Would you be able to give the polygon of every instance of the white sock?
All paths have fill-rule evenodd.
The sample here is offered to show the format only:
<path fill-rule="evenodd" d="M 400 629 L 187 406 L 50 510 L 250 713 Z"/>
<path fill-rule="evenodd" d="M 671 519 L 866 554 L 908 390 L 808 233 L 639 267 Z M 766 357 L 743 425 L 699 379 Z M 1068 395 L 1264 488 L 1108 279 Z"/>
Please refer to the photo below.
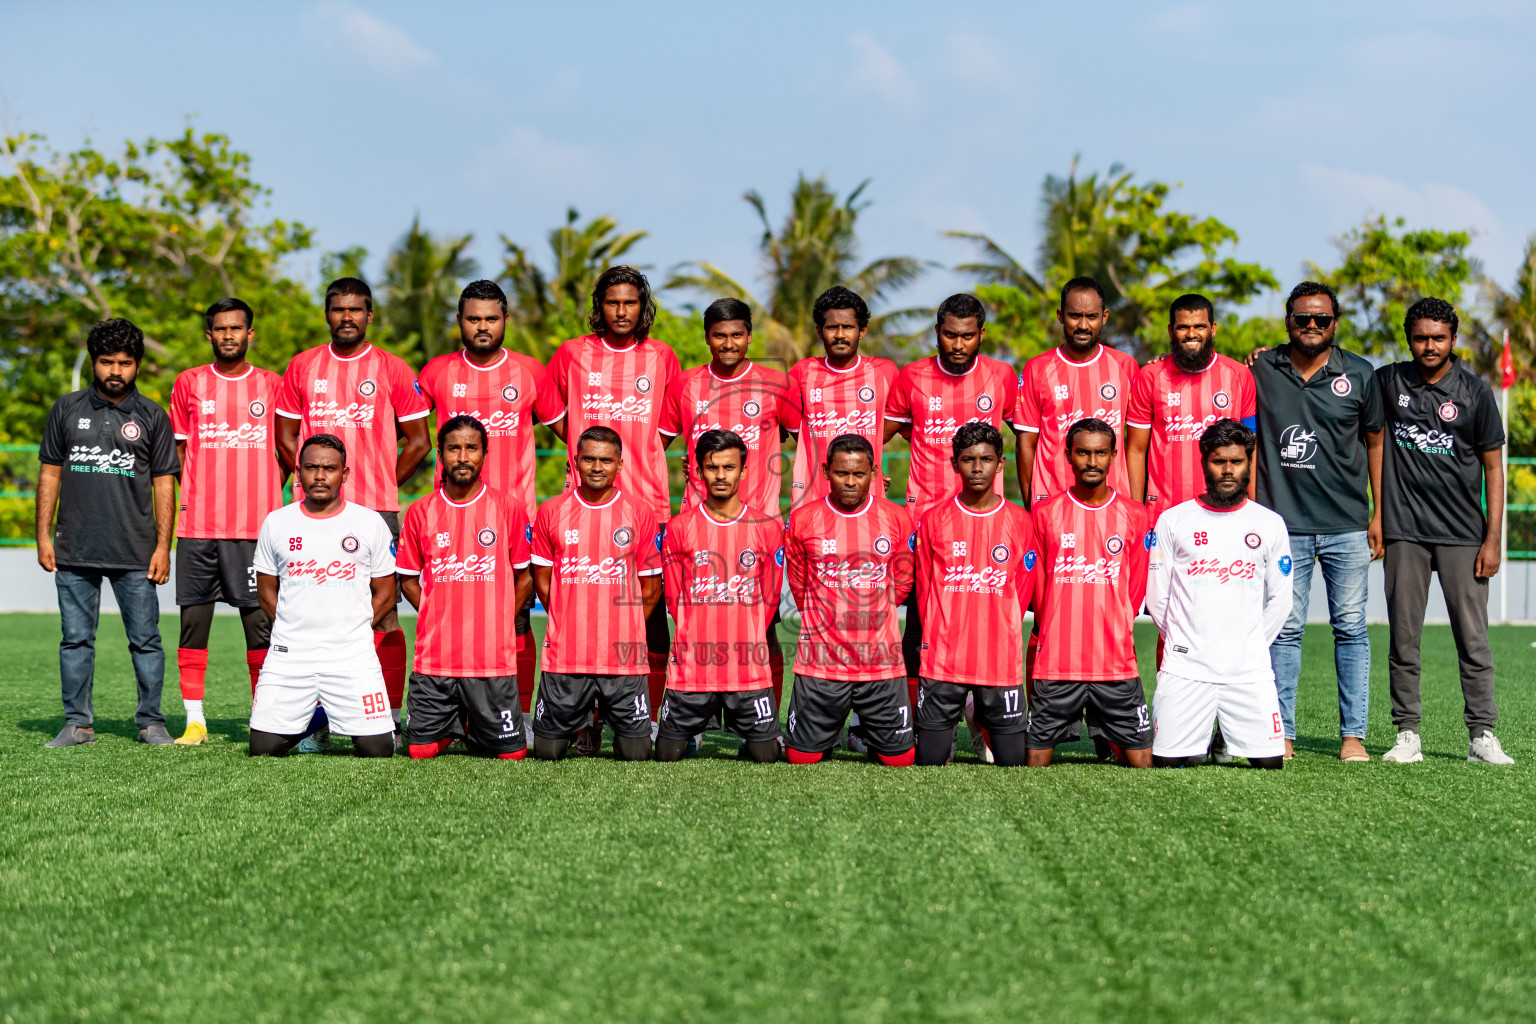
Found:
<path fill-rule="evenodd" d="M 188 725 L 195 723 L 206 726 L 206 722 L 203 709 L 203 701 L 200 699 L 194 700 L 184 699 L 183 703 L 186 711 Z"/>
<path fill-rule="evenodd" d="M 391 708 L 391 716 L 395 727 L 398 728 L 401 722 L 401 708 Z"/>

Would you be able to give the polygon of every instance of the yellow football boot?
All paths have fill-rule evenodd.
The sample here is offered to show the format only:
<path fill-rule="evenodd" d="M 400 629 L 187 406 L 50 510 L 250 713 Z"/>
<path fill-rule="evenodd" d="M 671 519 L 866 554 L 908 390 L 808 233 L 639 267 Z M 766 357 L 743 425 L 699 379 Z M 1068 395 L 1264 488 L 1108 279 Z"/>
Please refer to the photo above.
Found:
<path fill-rule="evenodd" d="M 206 726 L 202 723 L 196 722 L 189 722 L 183 735 L 174 741 L 176 745 L 190 746 L 208 743 L 208 734 Z"/>

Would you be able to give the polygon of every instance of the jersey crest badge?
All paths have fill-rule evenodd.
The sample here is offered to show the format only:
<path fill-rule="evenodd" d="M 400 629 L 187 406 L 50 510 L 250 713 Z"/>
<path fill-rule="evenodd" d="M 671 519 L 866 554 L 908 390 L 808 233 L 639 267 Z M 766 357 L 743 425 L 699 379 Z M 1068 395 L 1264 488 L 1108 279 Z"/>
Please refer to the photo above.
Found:
<path fill-rule="evenodd" d="M 866 403 L 872 403 L 875 398 L 875 391 L 871 386 L 865 385 L 858 388 L 857 396 L 860 401 Z"/>
<path fill-rule="evenodd" d="M 649 393 L 652 388 L 652 383 L 648 376 L 642 374 L 636 377 L 634 384 L 634 390 L 638 393 L 643 395 Z"/>
<path fill-rule="evenodd" d="M 1006 564 L 1009 560 L 1011 553 L 1009 546 L 1005 543 L 1000 543 L 993 546 L 990 552 L 990 556 L 993 561 L 998 564 Z"/>
<path fill-rule="evenodd" d="M 755 552 L 749 549 L 744 549 L 739 552 L 737 562 L 739 567 L 744 570 L 750 570 L 757 564 L 757 556 Z"/>
<path fill-rule="evenodd" d="M 613 532 L 611 539 L 616 546 L 623 547 L 627 546 L 633 541 L 633 532 L 628 526 L 621 526 Z"/>
<path fill-rule="evenodd" d="M 266 406 L 260 399 L 251 401 L 248 407 L 249 414 L 254 418 L 261 418 L 265 416 L 266 412 Z"/>
<path fill-rule="evenodd" d="M 991 396 L 986 393 L 982 393 L 977 398 L 975 403 L 978 410 L 983 413 L 988 413 L 993 409 L 994 402 Z"/>
<path fill-rule="evenodd" d="M 1032 571 L 1037 561 L 1037 552 L 1033 549 L 1027 551 L 1023 561 L 1024 566 L 1026 571 Z"/>
<path fill-rule="evenodd" d="M 1118 555 L 1124 550 L 1124 539 L 1117 534 L 1115 534 L 1106 539 L 1105 544 L 1106 551 L 1111 555 Z"/>
<path fill-rule="evenodd" d="M 782 545 L 774 552 L 774 561 L 776 565 L 781 568 L 783 567 L 785 559 L 784 547 Z"/>
<path fill-rule="evenodd" d="M 1115 400 L 1118 394 L 1118 388 L 1112 383 L 1105 382 L 1099 389 L 1100 398 L 1107 402 Z"/>
<path fill-rule="evenodd" d="M 355 553 L 359 548 L 360 542 L 354 535 L 350 534 L 342 539 L 341 544 L 342 549 L 348 553 Z"/>
<path fill-rule="evenodd" d="M 495 544 L 497 537 L 496 531 L 489 527 L 483 527 L 477 534 L 477 542 L 483 547 L 490 547 Z"/>
<path fill-rule="evenodd" d="M 520 396 L 519 389 L 514 385 L 508 384 L 501 391 L 501 395 L 504 401 L 511 403 L 516 403 Z"/>
<path fill-rule="evenodd" d="M 873 542 L 873 549 L 879 555 L 883 556 L 889 554 L 892 546 L 890 539 L 882 535 L 875 538 Z"/>
<path fill-rule="evenodd" d="M 121 427 L 121 433 L 124 438 L 129 441 L 134 441 L 140 438 L 141 434 L 141 429 L 135 421 L 130 420 L 123 423 Z"/>
<path fill-rule="evenodd" d="M 1346 397 L 1352 393 L 1353 387 L 1352 382 L 1348 376 L 1340 376 L 1334 380 L 1330 386 L 1333 393 L 1341 397 Z"/>
<path fill-rule="evenodd" d="M 1262 543 L 1262 538 L 1256 533 L 1251 532 L 1245 535 L 1244 542 L 1250 549 L 1257 549 Z"/>
<path fill-rule="evenodd" d="M 1292 558 L 1288 555 L 1282 555 L 1278 561 L 1278 565 L 1283 575 L 1288 577 L 1291 573 L 1292 565 Z"/>
<path fill-rule="evenodd" d="M 1448 400 L 1440 405 L 1437 409 L 1437 414 L 1442 421 L 1448 423 L 1454 422 L 1459 417 L 1459 410 L 1454 402 Z"/>
<path fill-rule="evenodd" d="M 1212 396 L 1212 403 L 1215 408 L 1219 410 L 1226 410 L 1230 403 L 1230 397 L 1225 391 L 1217 391 Z"/>
<path fill-rule="evenodd" d="M 755 418 L 761 414 L 761 406 L 756 400 L 749 400 L 743 404 L 743 412 L 746 417 Z"/>
<path fill-rule="evenodd" d="M 371 397 L 376 393 L 377 387 L 376 382 L 371 379 L 365 379 L 358 384 L 358 391 L 359 395 L 365 398 Z"/>

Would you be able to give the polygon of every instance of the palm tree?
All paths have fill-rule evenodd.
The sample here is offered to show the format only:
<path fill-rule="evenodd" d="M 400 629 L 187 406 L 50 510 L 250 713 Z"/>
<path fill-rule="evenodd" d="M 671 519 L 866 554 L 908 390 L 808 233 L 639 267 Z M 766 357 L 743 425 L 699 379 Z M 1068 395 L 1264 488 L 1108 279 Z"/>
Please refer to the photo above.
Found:
<path fill-rule="evenodd" d="M 391 251 L 387 259 L 382 283 L 381 310 L 392 347 L 417 365 L 452 349 L 456 343 L 452 322 L 462 281 L 475 275 L 478 269 L 476 261 L 463 254 L 473 235 L 439 240 L 420 228 L 419 213 L 409 230 Z"/>
<path fill-rule="evenodd" d="M 766 303 L 714 264 L 703 260 L 682 264 L 674 270 L 664 287 L 692 289 L 714 297 L 736 297 L 753 307 L 756 332 L 763 338 L 770 354 L 791 361 L 810 353 L 814 347 L 812 310 L 817 297 L 829 287 L 842 284 L 856 291 L 872 306 L 917 278 L 927 266 L 921 261 L 907 256 L 881 257 L 857 270 L 856 218 L 870 204 L 859 200 L 870 180 L 863 181 L 841 201 L 823 177 L 808 180 L 802 172 L 791 192 L 789 213 L 777 231 L 769 219 L 764 199 L 756 190 L 748 190 L 743 197 L 757 213 L 763 229 L 759 242 L 763 273 L 769 287 Z M 872 320 L 871 333 L 880 336 L 917 311 L 899 309 Z"/>
<path fill-rule="evenodd" d="M 585 317 L 596 278 L 648 235 L 645 231 L 620 232 L 617 220 L 609 215 L 598 216 L 581 225 L 577 208 L 569 207 L 564 224 L 550 231 L 547 238 L 552 258 L 552 269 L 548 273 L 531 259 L 526 249 L 503 234 L 502 241 L 506 251 L 501 277 L 509 292 L 509 317 L 521 340 L 521 346 L 540 358 L 547 358 L 562 339 L 585 333 Z"/>
<path fill-rule="evenodd" d="M 1536 360 L 1536 236 L 1532 236 L 1527 242 L 1523 260 L 1518 268 L 1513 290 L 1507 292 L 1485 277 L 1484 285 L 1495 323 L 1509 331 L 1511 349 L 1517 372 L 1524 377 Z M 1471 360 L 1482 373 L 1496 380 L 1499 357 L 1502 351 L 1502 336 L 1495 338 L 1491 330 L 1473 338 Z M 1463 341 L 1469 332 L 1463 327 Z"/>

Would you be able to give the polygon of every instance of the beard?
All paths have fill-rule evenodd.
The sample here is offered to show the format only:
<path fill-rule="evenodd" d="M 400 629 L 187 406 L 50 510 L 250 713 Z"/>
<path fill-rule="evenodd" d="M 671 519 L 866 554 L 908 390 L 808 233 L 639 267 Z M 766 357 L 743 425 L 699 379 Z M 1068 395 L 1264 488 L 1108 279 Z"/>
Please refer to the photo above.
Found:
<path fill-rule="evenodd" d="M 1182 345 L 1175 343 L 1171 345 L 1171 358 L 1177 368 L 1186 373 L 1194 373 L 1202 371 L 1210 365 L 1214 351 L 1214 339 L 1207 339 L 1197 351 L 1191 353 Z"/>
<path fill-rule="evenodd" d="M 1293 348 L 1307 358 L 1313 358 L 1325 352 L 1332 344 L 1332 340 L 1321 340 L 1316 343 L 1310 343 L 1297 338 L 1292 338 L 1291 343 Z"/>
<path fill-rule="evenodd" d="M 1231 496 L 1225 496 L 1218 492 L 1217 487 L 1220 480 L 1206 474 L 1207 491 L 1203 498 L 1206 504 L 1216 508 L 1229 508 L 1241 504 L 1246 497 L 1252 470 L 1243 473 L 1237 480 L 1238 486 Z"/>

